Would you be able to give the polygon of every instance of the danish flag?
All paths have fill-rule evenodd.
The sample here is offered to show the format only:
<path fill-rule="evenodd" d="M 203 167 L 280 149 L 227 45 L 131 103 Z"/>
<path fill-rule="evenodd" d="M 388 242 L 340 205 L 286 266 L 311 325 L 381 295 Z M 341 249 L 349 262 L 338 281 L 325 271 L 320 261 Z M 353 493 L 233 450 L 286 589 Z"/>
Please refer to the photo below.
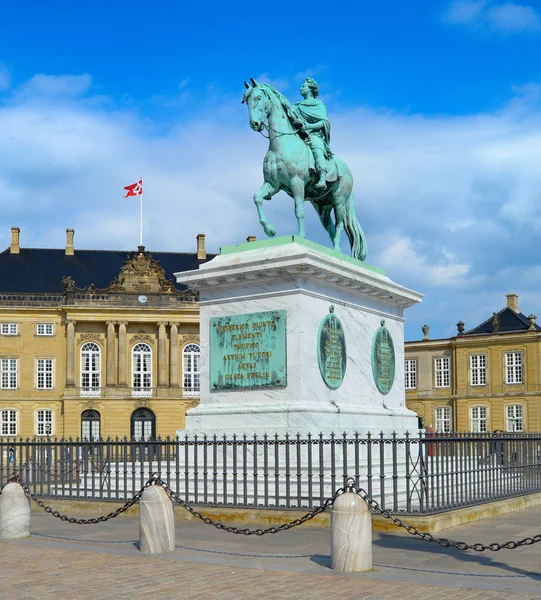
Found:
<path fill-rule="evenodd" d="M 125 187 L 123 188 L 128 191 L 124 198 L 137 196 L 143 194 L 143 182 L 141 178 L 139 181 L 135 183 Z"/>

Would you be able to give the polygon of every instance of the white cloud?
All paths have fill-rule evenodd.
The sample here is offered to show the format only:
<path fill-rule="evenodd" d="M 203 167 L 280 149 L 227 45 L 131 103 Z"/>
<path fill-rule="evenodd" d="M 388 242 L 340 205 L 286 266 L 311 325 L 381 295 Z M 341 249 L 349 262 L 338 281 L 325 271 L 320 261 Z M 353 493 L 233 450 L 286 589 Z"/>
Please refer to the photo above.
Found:
<path fill-rule="evenodd" d="M 55 96 L 76 98 L 82 96 L 88 92 L 92 84 L 91 76 L 87 74 L 79 75 L 62 75 L 58 76 L 54 75 L 38 74 L 34 76 L 20 88 L 19 94 L 26 97 L 46 96 L 48 97 Z"/>
<path fill-rule="evenodd" d="M 494 113 L 454 117 L 421 117 L 360 108 L 330 115 L 333 128 L 332 148 L 348 162 L 354 174 L 357 213 L 369 241 L 369 263 L 384 266 L 396 282 L 425 293 L 423 306 L 412 310 L 409 316 L 414 332 L 434 315 L 432 333 L 452 334 L 459 318 L 474 327 L 474 320 L 501 308 L 511 287 L 526 298 L 538 297 L 541 258 L 535 251 L 541 231 L 541 112 L 536 85 L 519 88 L 515 99 Z M 10 246 L 10 226 L 20 226 L 22 246 L 63 247 L 66 227 L 75 227 L 75 248 L 135 249 L 138 242 L 138 201 L 122 198 L 124 186 L 145 176 L 144 243 L 151 250 L 194 251 L 196 233 L 205 232 L 209 249 L 216 251 L 220 245 L 238 243 L 251 234 L 263 237 L 252 198 L 262 181 L 262 164 L 268 141 L 249 129 L 246 109 L 237 97 L 222 102 L 218 117 L 215 112 L 188 114 L 167 130 L 154 128 L 134 111 L 114 111 L 110 104 L 93 102 L 89 78 L 84 85 L 38 86 L 36 93 L 16 94 L 0 108 L 0 207 L 4 224 L 0 232 L 0 249 Z M 281 236 L 297 231 L 292 200 L 281 193 L 264 207 Z M 321 243 L 330 244 L 311 206 L 306 204 L 307 236 Z M 524 304 L 526 312 L 540 311 L 539 306 Z"/>
<path fill-rule="evenodd" d="M 536 32 L 541 31 L 541 17 L 534 7 L 513 2 L 495 2 L 487 0 L 455 0 L 448 5 L 443 15 L 443 20 L 449 24 L 466 25 L 476 29 L 487 29 L 508 34 L 527 32 Z"/>

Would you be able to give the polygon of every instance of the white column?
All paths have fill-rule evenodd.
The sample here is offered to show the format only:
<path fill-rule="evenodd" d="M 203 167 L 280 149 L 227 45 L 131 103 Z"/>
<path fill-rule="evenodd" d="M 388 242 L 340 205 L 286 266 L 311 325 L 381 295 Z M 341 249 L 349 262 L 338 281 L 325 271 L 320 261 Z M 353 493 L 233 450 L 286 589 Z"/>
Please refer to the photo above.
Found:
<path fill-rule="evenodd" d="M 107 342 L 106 351 L 107 355 L 106 362 L 106 386 L 115 386 L 116 382 L 115 355 L 115 322 L 111 321 L 107 321 Z"/>
<path fill-rule="evenodd" d="M 158 387 L 167 387 L 167 365 L 166 342 L 166 322 L 159 322 L 158 325 Z"/>
<path fill-rule="evenodd" d="M 126 335 L 128 321 L 121 321 L 117 324 L 119 325 L 118 338 L 119 338 L 118 345 L 118 385 L 125 387 L 127 384 L 127 371 L 126 367 L 127 363 L 127 342 Z"/>
<path fill-rule="evenodd" d="M 19 483 L 12 482 L 7 484 L 2 490 L 0 497 L 0 539 L 4 540 L 25 538 L 30 536 L 30 503 L 22 487 Z"/>

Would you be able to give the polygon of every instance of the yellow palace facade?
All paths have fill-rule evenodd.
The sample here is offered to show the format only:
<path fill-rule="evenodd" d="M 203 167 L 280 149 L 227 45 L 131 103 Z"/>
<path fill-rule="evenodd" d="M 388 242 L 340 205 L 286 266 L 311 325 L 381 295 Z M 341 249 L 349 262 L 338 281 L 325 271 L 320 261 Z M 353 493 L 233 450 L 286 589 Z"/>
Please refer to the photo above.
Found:
<path fill-rule="evenodd" d="M 407 406 L 418 414 L 424 426 L 440 432 L 462 431 L 490 432 L 498 429 L 507 432 L 541 432 L 541 330 L 534 314 L 525 315 L 520 311 L 518 294 L 509 293 L 505 307 L 472 329 L 466 330 L 463 322 L 457 324 L 458 334 L 452 338 L 430 340 L 428 327 L 424 325 L 424 339 L 405 343 L 405 382 Z"/>
<path fill-rule="evenodd" d="M 173 284 L 173 272 L 194 269 L 212 256 L 206 254 L 203 234 L 198 236 L 196 253 L 150 253 L 140 246 L 137 252 L 75 250 L 73 230 L 67 230 L 65 249 L 20 248 L 19 228 L 12 228 L 12 245 L 0 255 L 0 436 L 5 437 L 45 437 L 93 439 L 110 436 L 146 439 L 170 435 L 183 428 L 186 410 L 199 402 L 199 313 L 196 294 Z"/>

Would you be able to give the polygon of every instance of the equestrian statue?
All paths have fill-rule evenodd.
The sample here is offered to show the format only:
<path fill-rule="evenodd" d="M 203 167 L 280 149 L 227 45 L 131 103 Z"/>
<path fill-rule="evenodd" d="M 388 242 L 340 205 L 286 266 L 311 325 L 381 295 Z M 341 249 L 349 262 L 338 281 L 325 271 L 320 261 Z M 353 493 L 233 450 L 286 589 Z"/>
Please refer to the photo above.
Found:
<path fill-rule="evenodd" d="M 296 216 L 298 224 L 298 236 L 305 237 L 304 214 L 304 201 L 308 199 L 312 203 L 332 241 L 334 250 L 341 251 L 340 244 L 342 233 L 344 229 L 350 241 L 352 257 L 362 261 L 366 258 L 367 248 L 365 236 L 355 213 L 352 191 L 353 179 L 350 169 L 344 161 L 332 153 L 330 146 L 330 126 L 325 105 L 319 98 L 319 86 L 313 78 L 306 78 L 300 90 L 303 99 L 293 106 L 285 96 L 268 83 L 260 84 L 251 78 L 251 85 L 245 82 L 246 89 L 242 102 L 248 105 L 250 120 L 250 128 L 262 134 L 264 129 L 268 132 L 269 147 L 263 163 L 264 183 L 254 196 L 260 222 L 266 234 L 270 237 L 276 235 L 276 228 L 268 222 L 263 209 L 263 200 L 269 200 L 282 189 L 294 199 Z"/>

